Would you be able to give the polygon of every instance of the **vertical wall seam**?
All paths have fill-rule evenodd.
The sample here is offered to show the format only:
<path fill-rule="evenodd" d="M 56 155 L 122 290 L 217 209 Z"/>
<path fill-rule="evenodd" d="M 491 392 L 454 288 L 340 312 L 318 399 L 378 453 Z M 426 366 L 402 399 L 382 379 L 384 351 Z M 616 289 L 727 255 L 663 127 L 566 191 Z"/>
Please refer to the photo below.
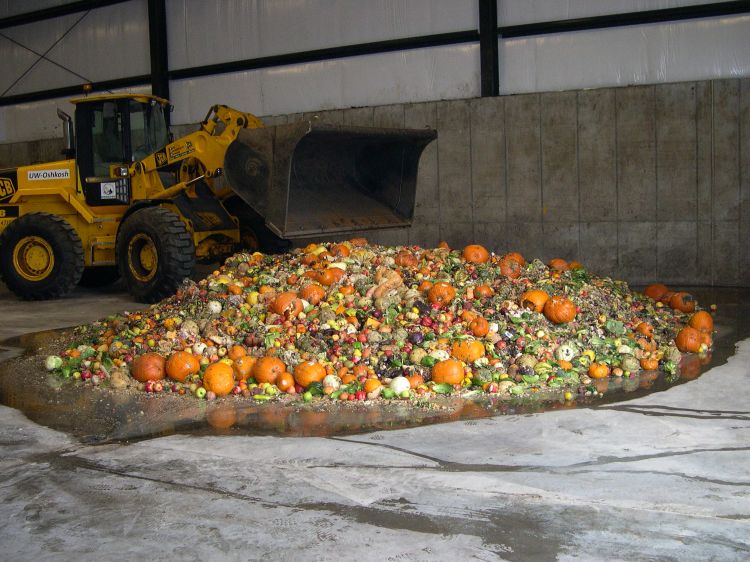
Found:
<path fill-rule="evenodd" d="M 700 194 L 700 167 L 699 163 L 700 153 L 698 149 L 700 145 L 700 140 L 698 124 L 699 115 L 698 106 L 698 82 L 693 82 L 693 123 L 695 127 L 695 246 L 697 250 L 695 253 L 695 262 L 693 271 L 695 271 L 696 277 L 700 278 L 702 274 L 699 264 L 698 255 L 700 251 L 700 233 L 701 229 L 700 214 L 700 205 L 701 201 Z"/>
<path fill-rule="evenodd" d="M 443 102 L 434 102 L 434 117 L 435 127 L 438 132 L 438 136 L 436 140 L 436 182 L 437 194 L 436 194 L 438 206 L 438 238 L 443 241 L 443 219 L 442 221 L 443 214 L 441 198 L 441 186 L 440 163 L 440 151 L 439 147 L 440 139 L 439 129 L 440 131 L 439 108 L 439 104 Z"/>
<path fill-rule="evenodd" d="M 655 251 L 655 268 L 657 275 L 663 275 L 660 270 L 659 249 L 660 218 L 659 213 L 659 176 L 658 123 L 657 100 L 657 86 L 652 86 L 652 110 L 654 133 L 653 132 L 654 144 L 654 173 L 655 201 L 655 240 L 656 244 Z"/>
<path fill-rule="evenodd" d="M 509 166 L 508 153 L 508 138 L 507 115 L 506 109 L 507 101 L 504 97 L 502 110 L 503 116 L 503 143 L 505 164 L 504 168 L 505 207 L 504 212 L 505 232 L 506 238 L 509 231 L 509 207 L 510 203 L 509 198 L 509 191 L 508 170 Z M 510 248 L 509 251 L 515 251 L 515 248 Z"/>
<path fill-rule="evenodd" d="M 538 129 L 539 143 L 538 147 L 539 163 L 539 187 L 541 212 L 542 244 L 542 253 L 546 256 L 545 218 L 544 193 L 544 174 L 542 140 L 542 102 L 541 98 L 542 94 L 539 92 L 536 96 L 538 120 Z"/>
<path fill-rule="evenodd" d="M 709 183 L 709 189 L 711 205 L 711 286 L 716 287 L 716 273 L 714 265 L 714 249 L 716 245 L 716 221 L 714 215 L 714 165 L 715 143 L 714 138 L 715 134 L 714 129 L 715 125 L 714 112 L 715 114 L 714 101 L 714 87 L 715 81 L 711 79 L 711 132 L 710 136 L 711 148 L 711 180 Z"/>
<path fill-rule="evenodd" d="M 619 276 L 622 267 L 620 255 L 620 230 L 621 226 L 619 205 L 620 197 L 619 166 L 619 142 L 618 119 L 618 100 L 617 89 L 613 91 L 614 133 L 614 161 L 615 183 L 615 201 L 616 213 L 615 217 L 616 225 L 616 267 Z"/>
<path fill-rule="evenodd" d="M 578 225 L 578 233 L 577 242 L 576 259 L 580 259 L 582 256 L 582 247 L 581 232 L 582 228 L 581 221 L 582 216 L 581 209 L 581 192 L 580 169 L 580 145 L 579 128 L 580 124 L 579 119 L 579 100 L 580 92 L 576 91 L 575 97 L 576 111 L 576 115 L 575 120 L 576 124 L 575 131 L 575 148 L 576 152 L 575 156 L 576 168 L 577 198 L 577 214 L 576 221 Z"/>
<path fill-rule="evenodd" d="M 467 117 L 468 121 L 469 156 L 469 184 L 470 196 L 469 200 L 471 203 L 470 209 L 471 223 L 471 231 L 472 235 L 471 240 L 473 244 L 476 240 L 476 227 L 474 217 L 474 170 L 473 147 L 472 124 L 472 112 L 471 101 L 467 101 L 466 105 L 468 113 Z"/>
<path fill-rule="evenodd" d="M 738 96 L 737 119 L 738 133 L 737 152 L 738 174 L 738 182 L 737 186 L 738 204 L 737 254 L 736 252 L 737 274 L 735 284 L 740 285 L 742 278 L 741 258 L 742 256 L 742 220 L 743 216 L 742 209 L 742 80 L 737 78 L 738 86 Z"/>

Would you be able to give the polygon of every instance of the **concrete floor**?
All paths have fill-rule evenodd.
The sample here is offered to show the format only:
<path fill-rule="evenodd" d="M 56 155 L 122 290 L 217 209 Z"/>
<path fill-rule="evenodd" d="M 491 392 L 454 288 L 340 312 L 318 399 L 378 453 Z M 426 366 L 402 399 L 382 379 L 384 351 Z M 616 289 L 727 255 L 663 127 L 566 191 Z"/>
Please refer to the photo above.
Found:
<path fill-rule="evenodd" d="M 743 340 L 727 363 L 716 367 L 695 381 L 634 400 L 593 408 L 501 417 L 342 437 L 304 438 L 175 435 L 125 444 L 85 446 L 66 435 L 32 423 L 17 411 L 0 405 L 0 498 L 0 557 L 9 560 L 331 560 L 747 560 L 750 556 L 750 395 L 750 340 Z M 40 329 L 76 324 L 135 306 L 117 291 L 79 291 L 70 300 L 24 304 L 2 290 L 3 337 Z M 741 302 L 725 303 L 739 321 L 749 316 Z M 718 325 L 728 338 L 739 339 L 735 326 Z"/>

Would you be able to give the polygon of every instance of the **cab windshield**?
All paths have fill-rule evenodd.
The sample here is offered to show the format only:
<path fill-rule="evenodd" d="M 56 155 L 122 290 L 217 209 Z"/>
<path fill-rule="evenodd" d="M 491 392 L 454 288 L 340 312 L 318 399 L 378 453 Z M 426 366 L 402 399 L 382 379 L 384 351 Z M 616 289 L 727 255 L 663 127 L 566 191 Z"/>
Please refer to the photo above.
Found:
<path fill-rule="evenodd" d="M 140 160 L 162 148 L 168 144 L 168 132 L 163 107 L 157 103 L 144 103 L 131 100 L 129 104 L 132 156 L 134 162 Z"/>

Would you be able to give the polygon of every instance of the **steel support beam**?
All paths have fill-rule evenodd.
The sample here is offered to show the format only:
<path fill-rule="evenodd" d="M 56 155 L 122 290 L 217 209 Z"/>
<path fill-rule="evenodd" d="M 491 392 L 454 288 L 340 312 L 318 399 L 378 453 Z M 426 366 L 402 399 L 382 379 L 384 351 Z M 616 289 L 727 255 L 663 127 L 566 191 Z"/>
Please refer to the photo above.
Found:
<path fill-rule="evenodd" d="M 45 9 L 28 12 L 15 15 L 0 19 L 0 29 L 34 23 L 50 19 L 112 5 L 125 2 L 130 0 L 80 0 L 51 7 Z"/>
<path fill-rule="evenodd" d="M 589 30 L 594 30 L 628 26 L 681 21 L 700 18 L 719 17 L 746 13 L 750 13 L 750 0 L 734 0 L 736 1 L 719 2 L 688 6 L 589 17 L 500 27 L 497 32 L 504 38 L 514 38 Z"/>
<path fill-rule="evenodd" d="M 498 45 L 497 0 L 478 0 L 479 8 L 480 59 L 481 97 L 499 96 L 499 68 Z"/>
<path fill-rule="evenodd" d="M 149 34 L 151 77 L 152 94 L 166 99 L 170 97 L 169 84 L 168 51 L 167 42 L 167 29 L 165 0 L 148 0 Z"/>

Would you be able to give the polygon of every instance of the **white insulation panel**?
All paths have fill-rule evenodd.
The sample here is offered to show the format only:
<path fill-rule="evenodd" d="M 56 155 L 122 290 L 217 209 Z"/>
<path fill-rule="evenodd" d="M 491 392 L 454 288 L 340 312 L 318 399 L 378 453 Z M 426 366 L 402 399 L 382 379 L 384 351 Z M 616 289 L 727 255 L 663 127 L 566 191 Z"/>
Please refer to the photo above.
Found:
<path fill-rule="evenodd" d="M 589 17 L 633 12 L 681 7 L 693 5 L 716 3 L 724 0 L 498 0 L 498 22 L 500 26 L 517 25 Z"/>
<path fill-rule="evenodd" d="M 531 37 L 499 41 L 500 94 L 564 90 L 710 79 L 745 77 L 750 76 L 750 15 L 734 17 L 692 20 L 671 24 L 655 24 Z"/>
<path fill-rule="evenodd" d="M 476 0 L 169 0 L 166 5 L 169 28 L 168 36 L 170 67 L 176 69 L 239 60 L 400 38 L 474 29 L 478 27 L 478 8 Z"/>
<path fill-rule="evenodd" d="M 211 105 L 221 103 L 259 115 L 268 115 L 395 103 L 472 97 L 479 96 L 479 47 L 475 44 L 468 44 L 355 57 L 175 81 L 171 87 L 175 110 L 171 120 L 176 124 L 192 123 L 202 120 Z"/>
<path fill-rule="evenodd" d="M 0 37 L 0 58 L 3 62 L 0 74 L 0 95 L 11 95 L 150 73 L 147 0 L 130 0 L 132 1 L 2 30 L 4 37 Z M 45 58 L 41 60 L 38 54 L 45 54 Z"/>

